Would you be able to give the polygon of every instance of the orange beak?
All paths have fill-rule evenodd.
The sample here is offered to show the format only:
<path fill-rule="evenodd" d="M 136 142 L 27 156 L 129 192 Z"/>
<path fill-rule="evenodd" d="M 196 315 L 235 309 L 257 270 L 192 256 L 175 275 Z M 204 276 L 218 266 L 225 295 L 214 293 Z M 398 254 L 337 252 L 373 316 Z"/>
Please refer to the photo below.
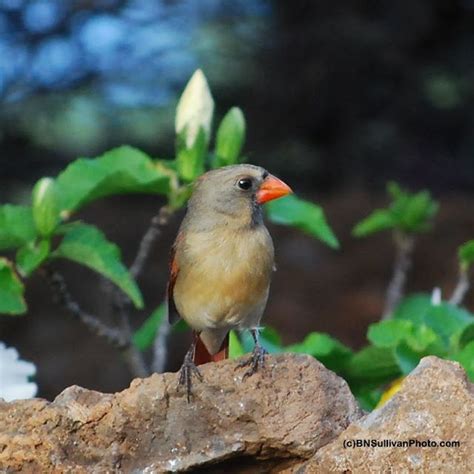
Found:
<path fill-rule="evenodd" d="M 256 194 L 257 203 L 262 204 L 267 202 L 287 195 L 293 192 L 289 186 L 281 180 L 270 174 L 263 182 Z"/>

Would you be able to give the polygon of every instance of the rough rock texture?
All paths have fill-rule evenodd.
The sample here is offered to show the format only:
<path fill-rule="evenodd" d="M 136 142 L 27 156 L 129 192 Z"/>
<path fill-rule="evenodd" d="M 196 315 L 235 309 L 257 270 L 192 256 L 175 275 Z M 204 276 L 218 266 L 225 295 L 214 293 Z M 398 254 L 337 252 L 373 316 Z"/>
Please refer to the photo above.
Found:
<path fill-rule="evenodd" d="M 402 388 L 386 405 L 355 422 L 336 439 L 318 451 L 314 457 L 306 466 L 294 471 L 300 473 L 340 472 L 349 473 L 374 473 L 385 472 L 466 473 L 474 471 L 474 385 L 468 382 L 464 371 L 457 363 L 445 361 L 434 357 L 425 357 L 404 382 Z M 372 447 L 344 448 L 344 442 L 367 439 L 381 441 L 385 440 L 452 441 L 460 441 L 460 447 Z"/>
<path fill-rule="evenodd" d="M 243 369 L 237 369 L 234 360 L 202 366 L 205 383 L 195 383 L 194 399 L 188 405 L 184 391 L 176 391 L 177 374 L 155 375 L 149 378 L 135 380 L 128 389 L 116 394 L 103 394 L 73 386 L 66 390 L 51 403 L 40 399 L 7 403 L 0 401 L 0 472 L 94 472 L 155 473 L 190 469 L 208 473 L 234 472 L 256 473 L 265 472 L 302 474 L 331 472 L 358 473 L 401 472 L 443 472 L 462 473 L 473 472 L 474 460 L 474 385 L 469 383 L 462 368 L 456 363 L 429 357 L 422 360 L 417 368 L 405 381 L 401 390 L 383 407 L 363 417 L 345 382 L 313 359 L 305 356 L 284 355 L 269 358 L 264 372 L 242 382 Z M 377 442 L 417 441 L 422 442 L 459 441 L 461 445 L 452 447 L 343 447 L 354 440 L 373 440 Z"/>
<path fill-rule="evenodd" d="M 0 401 L 0 472 L 157 472 L 181 470 L 205 466 L 205 472 L 219 472 L 225 466 L 226 472 L 244 472 L 244 466 L 251 472 L 266 472 L 273 468 L 279 471 L 301 463 L 339 434 L 352 422 L 360 418 L 362 414 L 346 383 L 311 357 L 292 355 L 268 357 L 266 369 L 242 382 L 243 369 L 237 369 L 235 360 L 202 366 L 205 383 L 195 382 L 193 400 L 189 405 L 183 390 L 177 391 L 177 374 L 154 375 L 146 379 L 135 379 L 129 388 L 117 394 L 103 394 L 74 386 L 65 390 L 52 403 L 39 399 L 6 403 Z"/>

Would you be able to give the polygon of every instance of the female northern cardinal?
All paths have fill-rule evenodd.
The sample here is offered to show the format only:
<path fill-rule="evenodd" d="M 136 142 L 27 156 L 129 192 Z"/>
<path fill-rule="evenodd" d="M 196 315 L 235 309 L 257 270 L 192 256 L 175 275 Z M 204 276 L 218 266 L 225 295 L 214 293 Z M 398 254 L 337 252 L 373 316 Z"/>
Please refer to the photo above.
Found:
<path fill-rule="evenodd" d="M 261 204 L 286 195 L 292 192 L 289 186 L 260 167 L 249 165 L 234 165 L 207 172 L 197 180 L 188 208 L 173 246 L 168 287 L 168 316 L 171 324 L 182 317 L 194 331 L 194 340 L 185 357 L 180 373 L 180 384 L 186 384 L 189 402 L 192 372 L 202 379 L 197 365 L 226 358 L 228 354 L 228 334 L 231 329 L 250 329 L 255 342 L 255 347 L 250 359 L 243 364 L 251 366 L 244 376 L 251 375 L 264 364 L 265 351 L 258 343 L 258 326 L 267 301 L 271 276 L 274 265 L 274 250 L 271 237 L 264 224 Z"/>

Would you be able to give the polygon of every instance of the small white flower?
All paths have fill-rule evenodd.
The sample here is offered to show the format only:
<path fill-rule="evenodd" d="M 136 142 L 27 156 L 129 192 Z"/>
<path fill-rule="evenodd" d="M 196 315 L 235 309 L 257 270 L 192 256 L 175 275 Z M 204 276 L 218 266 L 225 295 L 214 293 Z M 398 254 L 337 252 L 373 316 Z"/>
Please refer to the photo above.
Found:
<path fill-rule="evenodd" d="M 202 128 L 206 136 L 206 140 L 209 141 L 214 107 L 214 102 L 206 79 L 201 69 L 197 69 L 186 86 L 177 106 L 175 124 L 176 133 L 179 134 L 186 128 L 186 146 L 189 150 L 194 144 L 200 128 Z"/>
<path fill-rule="evenodd" d="M 37 392 L 37 387 L 36 383 L 29 382 L 28 377 L 32 376 L 36 373 L 36 369 L 33 363 L 20 360 L 18 352 L 15 348 L 6 348 L 5 344 L 0 341 L 0 397 L 7 401 L 30 398 L 34 397 Z"/>
<path fill-rule="evenodd" d="M 441 304 L 442 300 L 442 295 L 441 290 L 439 287 L 435 287 L 433 290 L 431 298 L 431 304 L 434 306 L 438 306 Z"/>

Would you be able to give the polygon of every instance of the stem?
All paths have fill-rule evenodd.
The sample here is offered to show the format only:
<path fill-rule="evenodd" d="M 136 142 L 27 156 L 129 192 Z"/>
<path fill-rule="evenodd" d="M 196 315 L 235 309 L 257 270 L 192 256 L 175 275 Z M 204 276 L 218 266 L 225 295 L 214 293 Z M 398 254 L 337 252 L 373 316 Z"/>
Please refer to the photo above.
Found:
<path fill-rule="evenodd" d="M 135 258 L 129 270 L 132 277 L 136 279 L 142 272 L 148 259 L 154 244 L 161 234 L 163 229 L 168 223 L 170 218 L 174 211 L 169 205 L 162 206 L 157 214 L 152 218 L 149 227 L 142 238 Z M 108 284 L 109 290 L 112 294 L 113 301 L 112 305 L 115 311 L 119 316 L 119 323 L 122 333 L 126 335 L 128 340 L 131 341 L 132 335 L 129 319 L 130 301 L 128 297 L 116 287 Z M 130 342 L 126 355 L 126 360 L 132 372 L 135 376 L 144 377 L 150 374 L 140 351 Z M 156 355 L 157 349 L 155 351 L 155 359 L 153 366 L 163 367 L 160 371 L 162 373 L 166 360 L 166 343 L 167 333 L 160 338 L 160 343 L 162 346 L 160 357 Z M 164 324 L 160 326 L 163 328 Z"/>
<path fill-rule="evenodd" d="M 137 360 L 137 351 L 131 344 L 130 332 L 127 332 L 122 329 L 110 328 L 105 324 L 96 316 L 86 312 L 80 306 L 72 297 L 67 286 L 64 278 L 59 272 L 55 271 L 48 267 L 43 267 L 42 272 L 49 284 L 58 303 L 62 305 L 68 312 L 82 323 L 94 334 L 104 339 L 110 344 L 122 353 L 133 376 L 144 376 L 146 371 L 143 361 Z M 138 354 L 141 358 L 141 353 Z"/>
<path fill-rule="evenodd" d="M 154 341 L 153 350 L 153 357 L 152 368 L 153 372 L 159 373 L 163 373 L 165 369 L 167 361 L 168 354 L 167 343 L 167 339 L 170 332 L 171 326 L 167 319 L 164 319 L 161 323 L 159 327 Z"/>
<path fill-rule="evenodd" d="M 168 223 L 174 211 L 169 205 L 162 206 L 157 214 L 151 220 L 150 225 L 143 237 L 140 243 L 138 251 L 134 260 L 130 268 L 130 272 L 133 278 L 137 278 L 141 273 L 150 254 L 153 245 L 161 234 L 163 229 Z"/>
<path fill-rule="evenodd" d="M 145 363 L 142 353 L 136 348 L 132 342 L 132 332 L 129 321 L 129 314 L 125 307 L 121 307 L 118 312 L 119 316 L 119 329 L 125 336 L 128 342 L 128 346 L 124 351 L 124 358 L 133 376 L 142 378 L 148 376 L 150 373 Z"/>
<path fill-rule="evenodd" d="M 466 294 L 470 287 L 469 277 L 468 272 L 468 266 L 461 264 L 459 268 L 459 275 L 457 283 L 454 289 L 451 297 L 448 303 L 458 306 L 462 303 Z"/>
<path fill-rule="evenodd" d="M 411 259 L 415 241 L 414 237 L 401 232 L 396 232 L 394 235 L 394 240 L 396 248 L 396 255 L 392 277 L 387 289 L 385 303 L 382 318 L 380 319 L 385 320 L 390 318 L 395 308 L 398 304 L 403 296 L 408 271 L 411 266 Z"/>

